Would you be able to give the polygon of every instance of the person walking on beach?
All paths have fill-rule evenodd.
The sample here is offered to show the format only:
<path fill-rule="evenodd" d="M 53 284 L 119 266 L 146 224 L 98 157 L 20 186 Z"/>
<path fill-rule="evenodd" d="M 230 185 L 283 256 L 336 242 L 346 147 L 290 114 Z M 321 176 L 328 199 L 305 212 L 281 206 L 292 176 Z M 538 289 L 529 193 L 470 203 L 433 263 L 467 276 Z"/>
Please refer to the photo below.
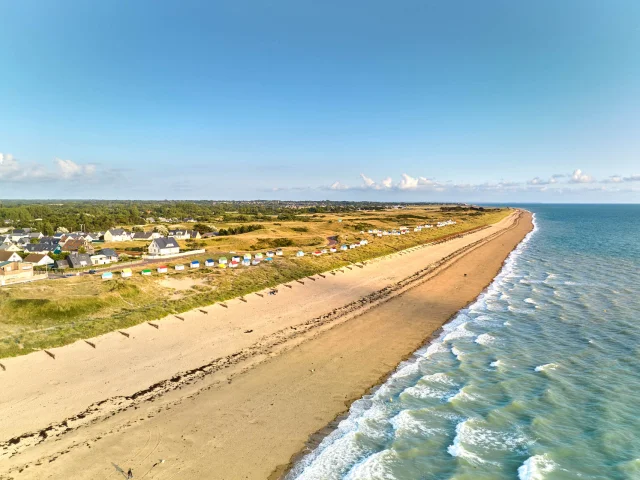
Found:
<path fill-rule="evenodd" d="M 127 474 L 127 478 L 128 480 L 133 479 L 133 473 L 131 468 L 129 468 Z"/>

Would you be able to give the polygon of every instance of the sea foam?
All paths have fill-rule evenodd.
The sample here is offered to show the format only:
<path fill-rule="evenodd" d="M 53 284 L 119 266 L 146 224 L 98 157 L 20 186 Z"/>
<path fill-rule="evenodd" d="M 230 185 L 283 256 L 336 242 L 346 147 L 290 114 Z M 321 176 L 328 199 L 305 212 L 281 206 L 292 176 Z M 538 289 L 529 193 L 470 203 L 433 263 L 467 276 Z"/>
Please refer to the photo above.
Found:
<path fill-rule="evenodd" d="M 536 455 L 529 458 L 518 469 L 518 476 L 519 480 L 544 480 L 547 474 L 555 470 L 556 465 L 546 455 Z"/>

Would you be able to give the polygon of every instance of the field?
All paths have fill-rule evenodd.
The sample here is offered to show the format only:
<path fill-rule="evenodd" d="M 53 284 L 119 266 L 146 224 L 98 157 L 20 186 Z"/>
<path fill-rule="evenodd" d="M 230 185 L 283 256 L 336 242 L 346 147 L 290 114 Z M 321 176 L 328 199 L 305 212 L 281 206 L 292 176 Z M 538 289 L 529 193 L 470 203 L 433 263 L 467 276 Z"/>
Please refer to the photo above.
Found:
<path fill-rule="evenodd" d="M 122 280 L 116 273 L 112 281 L 102 281 L 99 276 L 81 276 L 0 288 L 0 357 L 21 355 L 45 348 L 58 346 L 118 329 L 240 296 L 285 282 L 384 255 L 443 237 L 497 222 L 510 212 L 506 209 L 479 210 L 430 206 L 394 210 L 298 216 L 295 221 L 277 220 L 260 222 L 261 229 L 245 233 L 195 241 L 198 248 L 206 248 L 206 255 L 167 262 L 168 267 L 194 259 L 204 260 L 235 252 L 239 254 L 283 247 L 285 254 L 270 263 L 235 269 L 204 268 L 180 271 L 169 270 L 168 274 L 158 275 L 153 267 L 153 276 L 140 276 L 141 267 L 136 269 L 132 278 Z M 400 236 L 377 237 L 361 232 L 370 229 L 393 229 L 440 221 L 454 219 L 457 225 L 425 230 Z M 331 237 L 340 244 L 368 238 L 370 244 L 361 248 L 318 257 L 309 255 L 296 259 L 295 252 L 301 249 L 307 253 L 328 245 Z M 130 242 L 103 245 L 123 250 L 143 249 L 149 242 Z M 231 228 L 245 224 L 231 222 L 216 224 L 216 228 Z M 192 242 L 181 241 L 183 247 L 193 246 Z"/>

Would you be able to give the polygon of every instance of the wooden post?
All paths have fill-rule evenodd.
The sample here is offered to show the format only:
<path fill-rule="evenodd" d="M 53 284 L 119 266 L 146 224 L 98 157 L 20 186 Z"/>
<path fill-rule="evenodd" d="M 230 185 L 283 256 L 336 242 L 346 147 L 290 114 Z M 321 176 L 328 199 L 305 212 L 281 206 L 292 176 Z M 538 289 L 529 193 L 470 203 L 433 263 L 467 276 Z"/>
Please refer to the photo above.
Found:
<path fill-rule="evenodd" d="M 149 325 L 157 329 L 159 329 L 159 325 L 149 322 L 147 322 L 148 324 Z"/>
<path fill-rule="evenodd" d="M 126 332 L 122 331 L 118 331 L 119 333 L 128 338 L 130 337 L 130 334 Z"/>
<path fill-rule="evenodd" d="M 256 292 L 255 294 L 263 298 L 265 296 L 263 294 L 259 293 Z"/>
<path fill-rule="evenodd" d="M 225 308 L 229 308 L 228 307 L 225 303 L 221 303 L 217 304 Z"/>
<path fill-rule="evenodd" d="M 176 315 L 174 315 L 175 317 L 176 318 L 182 321 L 185 321 L 184 317 Z"/>
<path fill-rule="evenodd" d="M 335 276 L 337 274 L 334 272 L 330 272 L 331 274 Z"/>
<path fill-rule="evenodd" d="M 318 274 L 320 277 L 325 278 L 326 278 L 326 276 L 322 274 Z"/>
<path fill-rule="evenodd" d="M 304 285 L 304 282 L 300 281 L 301 280 L 297 280 L 295 281 L 303 285 Z"/>
<path fill-rule="evenodd" d="M 1 367 L 3 371 L 6 371 L 6 367 L 1 363 L 0 364 L 0 369 Z"/>
<path fill-rule="evenodd" d="M 55 359 L 55 354 L 54 354 L 51 352 L 47 350 L 44 350 L 44 352 L 52 358 Z"/>
<path fill-rule="evenodd" d="M 313 281 L 316 281 L 316 279 L 312 277 L 306 277 L 309 279 Z"/>
<path fill-rule="evenodd" d="M 285 284 L 284 286 L 289 288 L 292 289 L 292 286 L 291 285 Z"/>
<path fill-rule="evenodd" d="M 91 347 L 95 349 L 96 347 L 97 346 L 93 343 L 87 340 L 85 340 L 85 344 L 86 343 L 91 346 Z"/>
<path fill-rule="evenodd" d="M 201 309 L 199 309 L 200 312 L 206 314 L 210 313 L 209 312 L 205 310 Z"/>
<path fill-rule="evenodd" d="M 248 303 L 246 299 L 244 297 L 240 297 L 239 300 L 245 302 L 243 303 Z"/>

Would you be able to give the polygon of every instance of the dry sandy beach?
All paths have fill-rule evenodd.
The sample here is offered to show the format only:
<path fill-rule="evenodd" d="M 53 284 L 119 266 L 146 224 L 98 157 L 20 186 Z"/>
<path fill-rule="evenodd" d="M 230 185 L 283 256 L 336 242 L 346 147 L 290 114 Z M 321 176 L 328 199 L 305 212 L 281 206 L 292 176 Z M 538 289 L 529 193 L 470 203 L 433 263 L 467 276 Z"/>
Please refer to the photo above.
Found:
<path fill-rule="evenodd" d="M 277 478 L 313 433 L 319 431 L 395 368 L 397 364 L 422 345 L 448 319 L 476 297 L 494 279 L 507 255 L 533 227 L 529 212 L 517 212 L 495 225 L 440 244 L 418 247 L 394 255 L 280 287 L 274 297 L 263 292 L 181 315 L 182 319 L 172 317 L 88 340 L 52 350 L 55 360 L 42 352 L 1 361 L 7 370 L 0 370 L 0 479 L 47 478 L 102 479 L 123 478 L 122 471 L 132 467 L 136 479 L 254 479 Z"/>

